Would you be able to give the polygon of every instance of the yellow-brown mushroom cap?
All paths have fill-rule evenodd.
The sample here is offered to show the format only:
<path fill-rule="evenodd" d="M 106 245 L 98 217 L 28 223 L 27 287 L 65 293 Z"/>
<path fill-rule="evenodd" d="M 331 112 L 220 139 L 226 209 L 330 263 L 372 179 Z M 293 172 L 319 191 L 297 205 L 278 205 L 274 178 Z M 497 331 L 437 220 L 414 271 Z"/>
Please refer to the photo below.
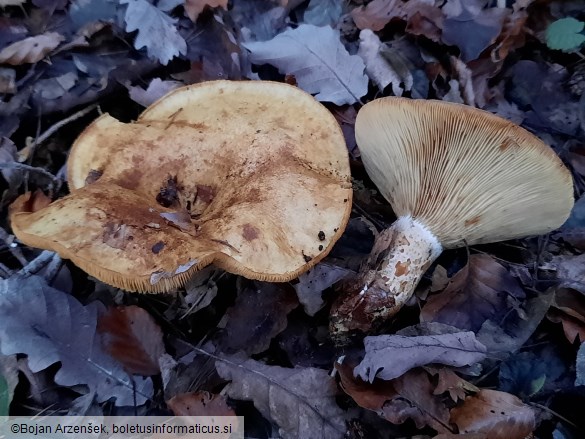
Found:
<path fill-rule="evenodd" d="M 467 106 L 438 101 L 428 101 L 389 97 L 370 102 L 361 109 L 356 119 L 356 138 L 366 170 L 382 194 L 390 202 L 397 216 L 411 216 L 429 228 L 445 248 L 456 247 L 461 245 L 493 242 L 549 232 L 558 227 L 568 218 L 573 205 L 573 188 L 571 175 L 554 151 L 538 138 L 522 128 L 490 113 Z"/>
<path fill-rule="evenodd" d="M 178 89 L 152 105 L 133 123 L 121 123 L 107 114 L 99 118 L 82 133 L 73 146 L 68 163 L 68 175 L 71 194 L 36 212 L 30 212 L 17 202 L 11 213 L 12 228 L 17 237 L 27 245 L 54 250 L 100 280 L 131 291 L 156 292 L 169 291 L 185 283 L 194 271 L 213 263 L 231 272 L 260 280 L 287 281 L 312 267 L 328 253 L 343 231 L 351 210 L 351 189 L 349 165 L 344 138 L 335 119 L 328 110 L 303 91 L 285 84 L 257 81 L 244 82 L 214 81 Z"/>

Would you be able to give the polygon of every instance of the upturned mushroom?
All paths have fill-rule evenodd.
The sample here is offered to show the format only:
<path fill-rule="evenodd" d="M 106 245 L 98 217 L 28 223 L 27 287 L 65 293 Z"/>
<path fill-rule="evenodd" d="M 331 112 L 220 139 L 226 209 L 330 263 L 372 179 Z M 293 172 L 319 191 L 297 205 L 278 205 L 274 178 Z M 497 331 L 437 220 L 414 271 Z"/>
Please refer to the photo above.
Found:
<path fill-rule="evenodd" d="M 13 233 L 26 245 L 55 251 L 98 279 L 129 291 L 150 292 L 168 292 L 184 284 L 194 272 L 212 263 L 230 272 L 254 279 L 280 282 L 291 280 L 314 265 L 326 255 L 343 232 L 351 210 L 351 186 L 348 156 L 343 135 L 334 117 L 309 94 L 286 84 L 257 81 L 242 82 L 216 81 L 185 87 L 174 91 L 145 110 L 135 123 L 122 123 L 107 114 L 94 121 L 76 140 L 68 160 L 69 195 L 37 211 L 31 208 L 30 193 L 15 201 L 11 213 Z"/>
<path fill-rule="evenodd" d="M 366 170 L 379 191 L 389 202 L 398 218 L 392 225 L 377 236 L 369 258 L 352 284 L 334 305 L 331 314 L 331 332 L 342 340 L 352 330 L 365 331 L 394 315 L 411 297 L 423 274 L 444 249 L 499 241 L 546 233 L 560 226 L 569 216 L 573 203 L 573 188 L 571 175 L 554 151 L 539 139 L 519 126 L 485 111 L 462 105 L 444 102 L 388 97 L 369 102 L 359 111 L 355 126 L 356 138 Z"/>

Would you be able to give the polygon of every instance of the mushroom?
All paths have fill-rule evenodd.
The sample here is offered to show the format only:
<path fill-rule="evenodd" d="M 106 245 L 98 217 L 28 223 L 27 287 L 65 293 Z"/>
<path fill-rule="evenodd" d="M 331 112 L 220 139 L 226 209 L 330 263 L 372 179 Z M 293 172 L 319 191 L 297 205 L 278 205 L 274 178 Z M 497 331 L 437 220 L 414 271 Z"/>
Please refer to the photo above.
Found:
<path fill-rule="evenodd" d="M 253 279 L 278 282 L 291 280 L 312 267 L 326 255 L 343 232 L 350 214 L 352 193 L 348 156 L 343 135 L 334 117 L 310 95 L 295 87 L 273 82 L 254 81 L 244 82 L 215 81 L 185 87 L 172 92 L 145 110 L 135 123 L 123 123 L 106 114 L 94 121 L 74 143 L 67 164 L 70 194 L 37 211 L 30 208 L 30 194 L 16 200 L 11 209 L 11 222 L 14 233 L 26 245 L 55 251 L 98 279 L 129 291 L 150 292 L 168 292 L 184 284 L 194 272 L 212 263 L 230 272 Z"/>
<path fill-rule="evenodd" d="M 341 340 L 354 330 L 366 331 L 392 316 L 410 299 L 423 274 L 444 249 L 499 241 L 546 233 L 560 226 L 568 217 L 573 205 L 573 189 L 571 175 L 554 151 L 535 136 L 515 124 L 484 111 L 463 105 L 437 101 L 412 100 L 404 98 L 388 97 L 371 101 L 358 112 L 355 128 L 356 138 L 366 171 L 383 196 L 389 201 L 398 218 L 392 225 L 377 236 L 371 254 L 355 279 L 333 306 L 331 314 L 331 332 Z"/>

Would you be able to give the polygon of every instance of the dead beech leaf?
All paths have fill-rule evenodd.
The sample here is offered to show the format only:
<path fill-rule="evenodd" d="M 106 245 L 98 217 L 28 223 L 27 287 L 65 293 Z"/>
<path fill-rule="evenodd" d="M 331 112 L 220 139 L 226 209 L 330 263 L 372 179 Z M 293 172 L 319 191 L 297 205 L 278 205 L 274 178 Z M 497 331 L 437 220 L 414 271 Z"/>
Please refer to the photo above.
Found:
<path fill-rule="evenodd" d="M 138 86 L 127 86 L 130 98 L 135 102 L 145 107 L 149 106 L 173 90 L 183 85 L 181 82 L 177 81 L 162 80 L 159 78 L 153 78 L 146 90 Z"/>
<path fill-rule="evenodd" d="M 190 19 L 195 22 L 203 10 L 207 7 L 213 8 L 217 7 L 221 7 L 225 10 L 227 10 L 228 0 L 185 0 L 184 7 L 187 14 Z"/>
<path fill-rule="evenodd" d="M 423 308 L 420 315 L 421 321 L 428 321 L 441 322 L 462 329 L 477 331 L 486 320 L 498 321 L 512 306 L 509 300 L 523 299 L 525 294 L 517 280 L 501 265 L 488 255 L 474 254 L 469 257 L 468 264 L 453 276 L 449 284 L 442 293 L 431 296 Z"/>
<path fill-rule="evenodd" d="M 235 412 L 227 404 L 227 400 L 223 395 L 211 394 L 205 391 L 199 391 L 197 392 L 179 394 L 170 399 L 167 403 L 168 407 L 172 410 L 175 416 L 236 416 Z"/>
<path fill-rule="evenodd" d="M 489 439 L 524 439 L 535 429 L 535 415 L 532 409 L 515 396 L 505 392 L 483 389 L 475 395 L 469 396 L 461 406 L 456 407 L 451 410 L 451 422 L 457 425 L 460 433 L 486 433 Z"/>
<path fill-rule="evenodd" d="M 556 291 L 551 308 L 547 315 L 548 319 L 556 323 L 561 323 L 566 337 L 571 344 L 578 338 L 580 343 L 585 341 L 585 296 L 573 290 L 561 288 Z"/>
<path fill-rule="evenodd" d="M 383 418 L 395 424 L 400 424 L 412 418 L 419 429 L 427 425 L 441 432 L 448 432 L 449 412 L 443 400 L 433 393 L 433 386 L 426 372 L 419 369 L 410 371 L 399 378 L 391 381 L 376 382 L 372 384 L 365 382 L 358 378 L 353 378 L 350 366 L 335 364 L 340 375 L 342 388 L 361 407 L 374 411 Z"/>
<path fill-rule="evenodd" d="M 160 373 L 159 359 L 165 352 L 161 329 L 151 316 L 142 308 L 135 306 L 111 308 L 99 318 L 98 330 L 101 334 L 103 347 L 109 354 L 123 364 L 127 371 L 136 374 L 148 376 Z"/>
<path fill-rule="evenodd" d="M 260 353 L 268 348 L 272 339 L 287 327 L 287 315 L 298 306 L 298 300 L 293 291 L 285 284 L 281 284 L 262 282 L 249 282 L 241 278 L 237 284 L 238 294 L 235 304 L 226 313 L 228 320 L 216 343 L 221 351 L 230 354 L 239 351 L 243 351 L 250 355 Z"/>
<path fill-rule="evenodd" d="M 48 32 L 43 34 L 32 37 L 25 38 L 25 39 L 14 43 L 4 48 L 0 53 L 0 63 L 5 63 L 13 65 L 30 64 L 35 63 L 41 60 L 52 51 L 64 40 L 63 36 L 55 32 Z"/>
<path fill-rule="evenodd" d="M 433 363 L 437 363 L 460 367 L 473 364 L 484 359 L 486 350 L 485 346 L 478 341 L 473 332 L 460 332 L 454 333 L 426 336 L 417 336 L 411 337 L 396 335 L 389 335 L 371 336 L 364 338 L 365 352 L 364 360 L 354 369 L 354 374 L 372 383 L 376 377 L 386 380 L 396 378 L 412 368 Z"/>
<path fill-rule="evenodd" d="M 262 415 L 279 425 L 279 433 L 284 439 L 293 438 L 307 438 L 342 439 L 346 431 L 344 411 L 336 405 L 337 386 L 334 380 L 325 370 L 313 368 L 287 368 L 276 366 L 269 366 L 251 359 L 244 359 L 240 357 L 232 356 L 216 362 L 217 373 L 224 379 L 232 381 L 227 387 L 227 393 L 231 398 L 252 401 Z"/>

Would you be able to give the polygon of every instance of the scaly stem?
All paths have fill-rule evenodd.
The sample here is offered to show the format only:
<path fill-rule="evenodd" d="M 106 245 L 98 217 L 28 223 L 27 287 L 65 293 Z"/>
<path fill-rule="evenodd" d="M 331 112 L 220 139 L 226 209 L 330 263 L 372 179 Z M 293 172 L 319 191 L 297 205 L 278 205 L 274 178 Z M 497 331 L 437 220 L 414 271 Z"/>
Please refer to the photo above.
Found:
<path fill-rule="evenodd" d="M 368 331 L 375 325 L 395 315 L 410 298 L 424 273 L 442 251 L 442 245 L 426 226 L 411 217 L 401 217 L 390 227 L 379 234 L 376 239 L 370 256 L 346 292 L 334 303 L 331 313 L 330 329 L 333 337 L 342 338 L 353 330 Z"/>

